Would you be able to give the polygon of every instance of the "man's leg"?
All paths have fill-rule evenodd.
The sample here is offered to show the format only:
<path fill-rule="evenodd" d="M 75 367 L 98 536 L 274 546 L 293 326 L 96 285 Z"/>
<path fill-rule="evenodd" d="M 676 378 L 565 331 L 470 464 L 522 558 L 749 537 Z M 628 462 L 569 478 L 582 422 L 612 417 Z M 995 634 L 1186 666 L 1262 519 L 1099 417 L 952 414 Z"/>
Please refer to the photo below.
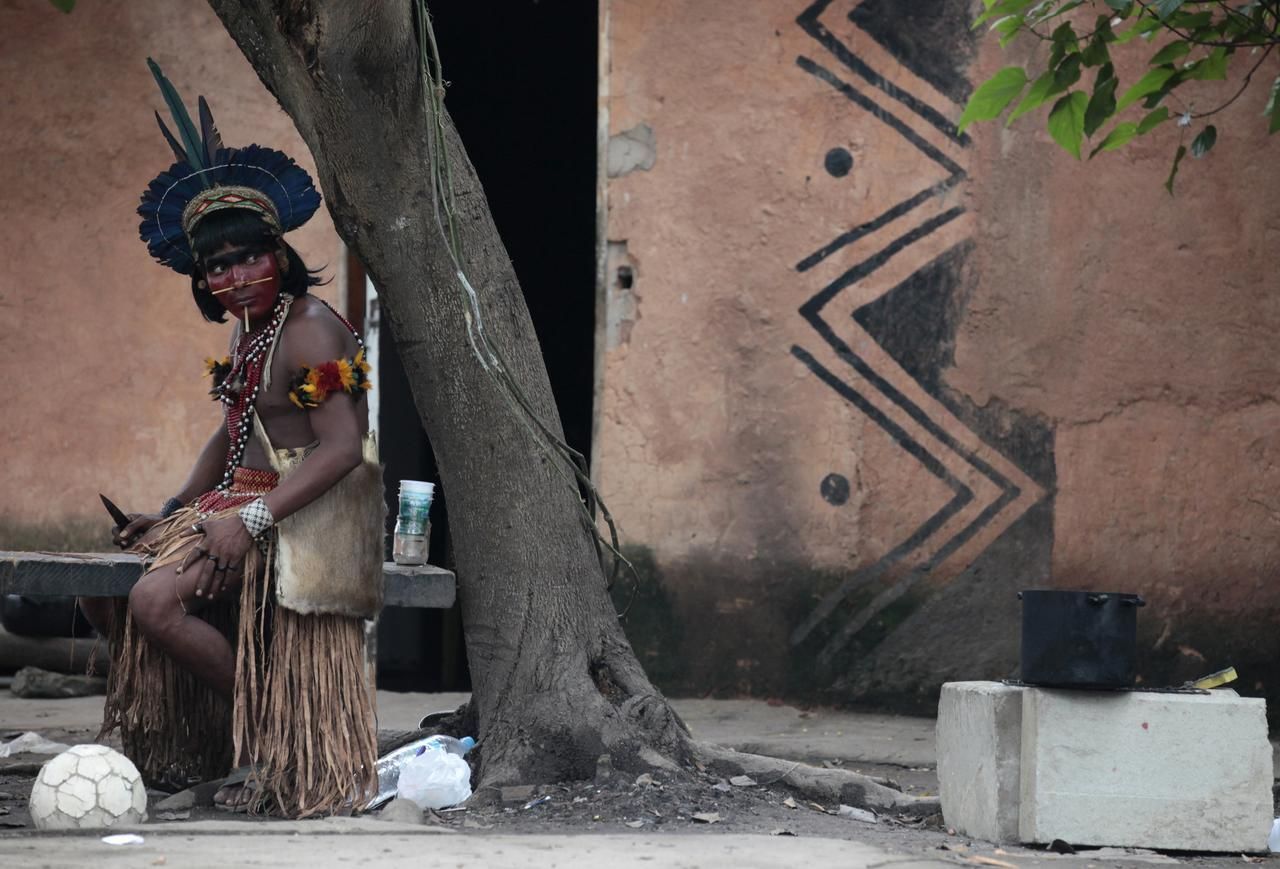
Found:
<path fill-rule="evenodd" d="M 196 571 L 177 572 L 182 560 L 147 573 L 135 586 L 130 595 L 129 604 L 135 625 L 150 641 L 179 665 L 231 702 L 234 694 L 234 651 L 223 634 L 194 614 L 205 606 L 219 601 L 194 596 Z M 244 807 L 253 797 L 253 788 L 242 781 L 222 787 L 214 796 L 215 805 L 236 809 Z M 239 593 L 243 577 L 238 573 L 229 577 L 220 596 L 224 601 Z M 244 746 L 241 755 L 234 760 L 237 766 L 247 763 Z"/>
<path fill-rule="evenodd" d="M 229 701 L 233 696 L 235 655 L 225 635 L 194 614 L 209 603 L 219 603 L 195 595 L 195 570 L 177 573 L 180 561 L 149 571 L 133 588 L 129 596 L 129 606 L 134 623 L 142 634 L 176 663 Z M 239 592 L 241 577 L 238 573 L 228 575 L 227 583 L 219 597 L 226 601 Z"/>

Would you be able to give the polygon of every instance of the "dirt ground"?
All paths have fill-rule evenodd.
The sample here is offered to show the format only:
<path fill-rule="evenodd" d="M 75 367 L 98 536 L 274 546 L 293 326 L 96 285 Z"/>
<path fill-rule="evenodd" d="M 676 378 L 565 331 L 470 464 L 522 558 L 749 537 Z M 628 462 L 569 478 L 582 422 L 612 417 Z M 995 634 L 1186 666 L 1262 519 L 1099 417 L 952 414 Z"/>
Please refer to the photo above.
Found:
<path fill-rule="evenodd" d="M 1082 849 L 1072 854 L 986 843 L 955 835 L 946 829 L 940 816 L 882 815 L 871 821 L 840 815 L 840 806 L 811 803 L 787 791 L 785 779 L 735 784 L 707 772 L 682 780 L 658 774 L 636 778 L 605 767 L 594 781 L 541 785 L 480 795 L 482 805 L 464 809 L 404 813 L 404 804 L 368 816 L 397 821 L 396 830 L 405 822 L 469 837 L 618 835 L 679 842 L 687 837 L 758 836 L 794 839 L 802 856 L 804 840 L 841 840 L 875 846 L 898 862 L 939 861 L 1004 869 L 1054 863 L 1084 869 L 1176 863 L 1215 868 L 1273 860 L 1267 856 L 1174 854 L 1112 849 Z M 903 746 L 890 739 L 847 751 L 854 757 L 815 757 L 814 742 L 836 733 L 822 727 L 857 728 L 858 721 L 842 722 L 821 710 L 770 709 L 764 704 L 717 708 L 711 700 L 685 712 L 699 736 L 754 749 L 771 746 L 774 753 L 785 754 L 789 738 L 809 739 L 793 757 L 889 778 L 906 793 L 922 796 L 937 794 L 936 769 L 926 761 L 932 748 L 919 745 L 928 722 L 864 721 L 863 732 L 897 734 Z M 35 775 L 47 756 L 20 755 L 0 760 L 0 846 L 18 844 L 11 838 L 32 832 L 26 804 Z M 154 792 L 147 832 L 152 837 L 185 831 L 205 820 L 229 825 L 244 818 L 202 806 L 168 815 L 155 807 L 167 794 Z M 66 705 L 53 707 L 40 733 L 48 738 L 73 743 L 93 740 L 92 719 Z M 424 708 L 420 700 L 380 700 L 387 717 L 402 725 Z M 254 818 L 255 830 L 325 830 L 325 822 L 288 826 L 292 822 Z M 0 700 L 0 740 L 17 735 L 6 722 L 6 700 Z M 873 758 L 892 757 L 904 762 L 886 763 L 857 759 L 857 754 Z M 397 720 L 396 702 L 407 704 Z M 811 733 L 808 723 L 825 722 Z M 857 745 L 845 737 L 841 745 Z"/>

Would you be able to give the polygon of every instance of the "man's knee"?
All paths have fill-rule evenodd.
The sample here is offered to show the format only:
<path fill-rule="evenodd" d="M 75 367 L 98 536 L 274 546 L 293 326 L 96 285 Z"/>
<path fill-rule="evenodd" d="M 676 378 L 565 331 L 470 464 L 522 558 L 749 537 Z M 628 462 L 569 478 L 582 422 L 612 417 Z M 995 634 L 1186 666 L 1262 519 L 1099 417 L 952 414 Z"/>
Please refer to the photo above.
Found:
<path fill-rule="evenodd" d="M 131 590 L 129 596 L 129 607 L 134 623 L 144 635 L 154 637 L 163 633 L 182 617 L 182 606 L 169 584 L 149 575 L 143 577 Z"/>

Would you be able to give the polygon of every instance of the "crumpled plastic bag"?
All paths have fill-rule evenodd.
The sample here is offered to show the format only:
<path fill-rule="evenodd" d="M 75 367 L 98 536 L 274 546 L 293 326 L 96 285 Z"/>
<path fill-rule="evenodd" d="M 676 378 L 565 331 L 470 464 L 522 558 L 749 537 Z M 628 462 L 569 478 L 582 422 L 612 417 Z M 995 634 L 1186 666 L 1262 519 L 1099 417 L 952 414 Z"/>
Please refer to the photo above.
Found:
<path fill-rule="evenodd" d="M 23 753 L 44 754 L 58 754 L 69 749 L 71 746 L 46 739 L 35 732 L 28 731 L 6 743 L 0 743 L 0 758 L 6 758 L 10 756 Z"/>
<path fill-rule="evenodd" d="M 412 801 L 423 809 L 441 809 L 454 806 L 466 800 L 472 793 L 470 784 L 471 770 L 465 759 L 441 749 L 429 748 L 409 762 L 400 772 L 397 788 L 397 796 Z"/>

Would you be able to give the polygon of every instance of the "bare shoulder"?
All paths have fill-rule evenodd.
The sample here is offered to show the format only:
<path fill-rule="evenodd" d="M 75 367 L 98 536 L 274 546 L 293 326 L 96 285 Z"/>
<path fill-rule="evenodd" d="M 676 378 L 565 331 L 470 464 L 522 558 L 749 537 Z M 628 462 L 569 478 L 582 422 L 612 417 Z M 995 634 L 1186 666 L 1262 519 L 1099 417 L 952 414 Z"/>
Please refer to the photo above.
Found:
<path fill-rule="evenodd" d="M 353 355 L 358 346 L 352 333 L 333 311 L 321 301 L 309 295 L 303 295 L 293 302 L 281 335 L 282 351 L 294 366 L 312 366 L 341 357 Z"/>

